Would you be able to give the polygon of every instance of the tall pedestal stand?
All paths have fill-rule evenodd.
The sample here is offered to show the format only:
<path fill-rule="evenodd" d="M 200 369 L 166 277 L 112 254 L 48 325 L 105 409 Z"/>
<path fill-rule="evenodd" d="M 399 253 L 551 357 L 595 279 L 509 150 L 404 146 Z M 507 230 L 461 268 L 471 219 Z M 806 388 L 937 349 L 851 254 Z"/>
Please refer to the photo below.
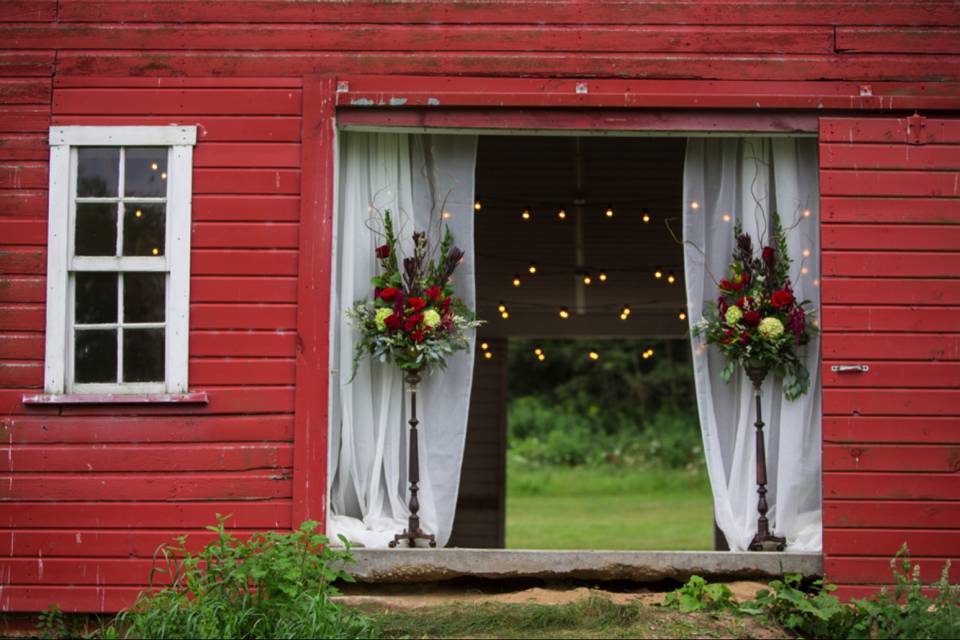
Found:
<path fill-rule="evenodd" d="M 417 387 L 421 379 L 421 370 L 407 370 L 404 377 L 410 391 L 411 405 L 411 412 L 409 436 L 409 470 L 410 494 L 408 527 L 401 533 L 395 535 L 394 540 L 389 543 L 389 548 L 395 548 L 401 540 L 407 540 L 409 548 L 415 548 L 417 540 L 426 540 L 430 547 L 436 547 L 435 535 L 425 532 L 420 528 L 418 491 L 419 475 L 418 432 L 417 427 L 419 422 L 417 418 L 416 409 Z"/>
<path fill-rule="evenodd" d="M 749 546 L 750 551 L 784 551 L 786 539 L 772 535 L 766 515 L 768 511 L 768 505 L 766 499 L 767 472 L 761 408 L 761 386 L 769 370 L 764 367 L 747 367 L 746 372 L 754 387 L 757 415 L 756 426 L 756 476 L 758 487 L 758 523 L 757 532 Z"/>

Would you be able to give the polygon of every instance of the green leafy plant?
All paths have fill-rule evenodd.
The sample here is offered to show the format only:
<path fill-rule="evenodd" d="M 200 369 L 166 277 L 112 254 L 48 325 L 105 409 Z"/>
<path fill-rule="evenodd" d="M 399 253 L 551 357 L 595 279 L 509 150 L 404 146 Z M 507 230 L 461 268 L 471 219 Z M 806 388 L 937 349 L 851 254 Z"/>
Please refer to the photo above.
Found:
<path fill-rule="evenodd" d="M 739 612 L 751 615 L 763 615 L 777 622 L 787 629 L 804 636 L 813 637 L 841 637 L 849 627 L 851 623 L 849 612 L 831 592 L 837 588 L 833 585 L 824 585 L 822 580 L 813 581 L 808 590 L 804 590 L 801 576 L 797 574 L 786 574 L 782 580 L 775 580 L 769 583 L 769 589 L 762 589 L 757 592 L 754 600 L 743 603 L 739 606 Z"/>
<path fill-rule="evenodd" d="M 694 575 L 681 587 L 667 594 L 662 604 L 665 607 L 678 609 L 681 613 L 688 613 L 698 611 L 714 611 L 733 608 L 732 592 L 726 585 L 718 583 L 708 583 L 704 578 Z"/>
<path fill-rule="evenodd" d="M 354 581 L 342 567 L 353 561 L 348 545 L 344 550 L 331 549 L 327 538 L 316 532 L 317 523 L 308 520 L 292 533 L 271 532 L 254 534 L 247 539 L 238 539 L 224 529 L 224 518 L 218 518 L 218 524 L 207 528 L 216 533 L 216 540 L 197 553 L 187 550 L 185 537 L 179 538 L 177 544 L 159 547 L 150 578 L 151 590 L 142 594 L 131 609 L 119 614 L 104 634 L 129 638 L 288 638 L 303 637 L 356 638 L 375 637 L 377 632 L 369 618 L 344 608 L 331 599 L 340 592 L 332 585 L 335 580 Z M 169 584 L 158 590 L 151 589 L 158 578 Z"/>

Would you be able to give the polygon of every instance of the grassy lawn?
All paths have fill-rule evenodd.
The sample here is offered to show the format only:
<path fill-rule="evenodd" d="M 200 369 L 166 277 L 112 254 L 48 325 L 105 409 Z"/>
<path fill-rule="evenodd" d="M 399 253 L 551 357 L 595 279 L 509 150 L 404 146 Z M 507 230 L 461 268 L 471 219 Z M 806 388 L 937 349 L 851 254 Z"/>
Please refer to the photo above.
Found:
<path fill-rule="evenodd" d="M 508 470 L 506 544 L 507 548 L 546 549 L 697 550 L 713 549 L 712 501 L 709 486 L 703 471 L 633 469 L 609 466 L 592 468 L 553 467 L 532 469 L 511 465 Z"/>

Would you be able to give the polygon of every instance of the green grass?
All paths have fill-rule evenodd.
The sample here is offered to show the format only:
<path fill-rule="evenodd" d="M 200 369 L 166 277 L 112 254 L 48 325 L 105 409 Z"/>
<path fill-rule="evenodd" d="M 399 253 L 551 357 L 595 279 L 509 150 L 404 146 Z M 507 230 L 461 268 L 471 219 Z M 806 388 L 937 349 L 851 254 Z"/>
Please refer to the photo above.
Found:
<path fill-rule="evenodd" d="M 627 638 L 782 637 L 783 631 L 776 626 L 725 613 L 702 613 L 681 614 L 671 610 L 634 604 L 616 604 L 603 597 L 596 596 L 578 603 L 559 605 L 484 604 L 478 605 L 459 604 L 374 615 L 385 638 Z"/>
<path fill-rule="evenodd" d="M 709 485 L 702 470 L 658 470 L 615 467 L 552 467 L 533 469 L 511 464 L 508 473 L 506 544 L 507 548 L 543 549 L 678 550 L 698 550 L 713 549 L 712 501 Z"/>

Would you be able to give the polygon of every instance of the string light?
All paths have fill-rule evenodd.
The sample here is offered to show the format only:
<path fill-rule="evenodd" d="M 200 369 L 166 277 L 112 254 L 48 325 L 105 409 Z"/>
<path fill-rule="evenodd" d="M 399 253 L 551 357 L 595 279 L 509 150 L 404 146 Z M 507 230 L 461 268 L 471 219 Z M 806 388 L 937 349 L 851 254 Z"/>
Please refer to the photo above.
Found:
<path fill-rule="evenodd" d="M 650 223 L 651 217 L 649 210 L 645 209 L 642 212 L 642 222 L 646 224 Z"/>
<path fill-rule="evenodd" d="M 663 273 L 660 267 L 657 267 L 654 273 L 654 277 L 657 279 L 661 279 L 663 277 Z"/>
<path fill-rule="evenodd" d="M 538 360 L 542 362 L 544 361 L 546 357 L 545 354 L 542 353 L 537 355 Z"/>
<path fill-rule="evenodd" d="M 542 354 L 543 352 L 542 348 L 538 347 L 534 349 L 534 354 L 538 356 Z"/>
<path fill-rule="evenodd" d="M 732 220 L 732 216 L 728 213 L 724 213 L 722 217 L 723 221 L 728 223 Z"/>
<path fill-rule="evenodd" d="M 506 311 L 507 309 L 504 302 L 502 300 L 498 306 L 498 312 L 502 313 Z"/>
<path fill-rule="evenodd" d="M 810 209 L 805 209 L 802 213 L 803 217 L 808 218 L 811 216 L 811 212 Z"/>
<path fill-rule="evenodd" d="M 514 274 L 512 281 L 512 283 L 514 287 L 518 287 L 521 285 L 521 281 L 518 274 Z"/>
<path fill-rule="evenodd" d="M 450 219 L 452 215 L 450 212 L 446 211 L 445 210 L 442 214 L 442 218 L 445 219 Z"/>
<path fill-rule="evenodd" d="M 686 312 L 683 310 L 681 310 L 678 315 L 679 320 L 684 322 L 687 318 Z"/>
<path fill-rule="evenodd" d="M 152 255 L 156 256 L 159 255 L 159 249 L 155 247 L 152 250 Z"/>
<path fill-rule="evenodd" d="M 535 262 L 531 262 L 528 267 L 528 271 L 530 274 L 534 274 L 537 272 L 537 268 Z"/>
<path fill-rule="evenodd" d="M 505 320 L 509 318 L 509 313 L 506 311 L 505 311 L 501 313 L 501 318 Z"/>
<path fill-rule="evenodd" d="M 492 352 L 488 351 L 487 351 L 485 352 L 484 353 L 484 358 L 490 360 L 488 359 L 492 359 L 493 355 Z"/>
<path fill-rule="evenodd" d="M 629 304 L 624 304 L 620 314 L 620 320 L 627 320 L 631 312 Z"/>
<path fill-rule="evenodd" d="M 809 269 L 805 266 L 800 269 L 801 274 L 805 275 L 809 273 Z"/>
<path fill-rule="evenodd" d="M 598 275 L 598 279 L 602 282 L 604 282 L 607 280 L 607 276 L 604 270 L 601 270 Z"/>
<path fill-rule="evenodd" d="M 804 257 L 808 257 L 812 254 L 811 253 L 810 249 L 804 249 L 802 253 L 802 254 Z"/>
<path fill-rule="evenodd" d="M 820 280 L 818 279 L 814 279 L 812 284 L 813 284 L 814 287 L 818 287 L 820 284 Z"/>
<path fill-rule="evenodd" d="M 473 207 L 475 211 L 479 211 L 482 209 L 482 205 L 479 199 L 477 200 L 476 200 Z"/>
<path fill-rule="evenodd" d="M 166 180 L 167 178 L 167 174 L 166 172 L 162 172 L 161 174 L 161 178 L 162 180 Z"/>
<path fill-rule="evenodd" d="M 568 319 L 570 314 L 568 308 L 564 306 L 563 308 L 562 306 L 559 312 L 559 316 L 563 319 Z"/>
<path fill-rule="evenodd" d="M 651 358 L 654 354 L 654 352 L 652 348 L 647 348 L 642 354 L 643 359 L 647 359 Z"/>
<path fill-rule="evenodd" d="M 583 282 L 585 285 L 589 285 L 592 283 L 592 279 L 589 273 L 588 272 L 583 275 Z"/>
<path fill-rule="evenodd" d="M 481 350 L 486 351 L 489 349 L 489 344 L 486 342 L 481 342 L 480 346 L 481 348 Z"/>
<path fill-rule="evenodd" d="M 694 210 L 695 210 L 699 209 L 700 205 L 698 201 L 696 200 L 692 200 L 690 204 L 690 208 Z"/>
<path fill-rule="evenodd" d="M 529 207 L 524 207 L 522 211 L 521 216 L 523 220 L 530 220 L 532 215 L 530 210 Z"/>
<path fill-rule="evenodd" d="M 596 351 L 590 351 L 588 354 L 589 359 L 596 361 L 599 360 L 600 356 Z"/>
<path fill-rule="evenodd" d="M 143 214 L 142 215 L 142 210 L 138 209 L 135 212 L 135 217 L 137 218 L 141 218 Z"/>
<path fill-rule="evenodd" d="M 558 212 L 557 214 L 558 218 L 562 221 L 565 220 L 565 219 L 567 215 L 565 209 L 561 208 Z"/>
<path fill-rule="evenodd" d="M 612 204 L 608 204 L 608 205 L 606 209 L 605 214 L 607 218 L 612 218 L 614 215 L 614 211 L 612 207 Z"/>
<path fill-rule="evenodd" d="M 670 271 L 667 276 L 667 282 L 670 284 L 674 284 L 676 280 L 676 278 L 673 272 L 671 271 Z"/>
<path fill-rule="evenodd" d="M 158 170 L 158 165 L 155 161 L 154 163 L 151 163 L 151 170 L 155 171 Z"/>

